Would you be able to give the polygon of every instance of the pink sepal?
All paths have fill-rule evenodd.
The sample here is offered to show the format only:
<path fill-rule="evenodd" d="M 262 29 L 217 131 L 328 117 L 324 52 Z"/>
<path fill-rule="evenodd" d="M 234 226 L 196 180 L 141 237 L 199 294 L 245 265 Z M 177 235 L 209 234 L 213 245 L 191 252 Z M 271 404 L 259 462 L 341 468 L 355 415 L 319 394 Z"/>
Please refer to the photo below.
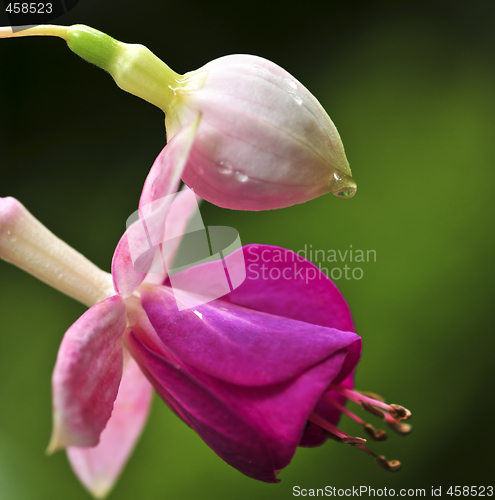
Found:
<path fill-rule="evenodd" d="M 54 417 L 52 437 L 48 449 L 49 453 L 68 446 L 93 446 L 97 444 L 101 433 L 110 418 L 122 375 L 123 360 L 122 335 L 125 331 L 126 321 L 125 304 L 123 299 L 117 295 L 100 302 L 91 308 L 76 321 L 65 334 L 59 350 L 52 380 Z"/>
<path fill-rule="evenodd" d="M 76 475 L 88 490 L 97 498 L 103 498 L 110 491 L 126 463 L 141 433 L 149 413 L 152 394 L 151 386 L 133 359 L 128 357 L 112 415 L 100 438 L 100 443 L 94 447 L 68 447 L 67 452 L 69 460 Z"/>

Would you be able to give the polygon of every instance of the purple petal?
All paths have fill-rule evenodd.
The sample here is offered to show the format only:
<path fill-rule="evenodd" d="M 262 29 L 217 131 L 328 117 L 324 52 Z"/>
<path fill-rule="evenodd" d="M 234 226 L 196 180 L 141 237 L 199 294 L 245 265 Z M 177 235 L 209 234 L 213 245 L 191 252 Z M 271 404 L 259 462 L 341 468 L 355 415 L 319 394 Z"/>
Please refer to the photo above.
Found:
<path fill-rule="evenodd" d="M 292 251 L 268 245 L 247 245 L 243 249 L 246 266 L 246 280 L 236 289 L 221 299 L 240 305 L 261 311 L 314 324 L 351 332 L 355 331 L 349 306 L 334 283 L 314 264 Z M 230 256 L 225 260 L 228 264 Z"/>
<path fill-rule="evenodd" d="M 174 411 L 200 435 L 210 447 L 228 463 L 247 475 L 268 482 L 276 482 L 273 463 L 270 452 L 263 439 L 250 424 L 234 412 L 229 403 L 221 400 L 204 385 L 184 370 L 149 350 L 134 335 L 130 335 L 129 344 L 133 355 L 160 395 Z"/>
<path fill-rule="evenodd" d="M 255 309 L 345 331 L 355 331 L 349 306 L 334 283 L 311 262 L 289 250 L 265 245 L 249 245 L 243 248 L 247 271 L 247 278 L 241 286 L 221 299 Z M 328 439 L 320 427 L 310 422 L 306 429 L 300 446 L 318 446 Z M 336 426 L 341 414 L 336 408 L 324 400 L 320 400 L 316 408 L 319 414 Z M 353 388 L 354 371 L 340 384 Z M 342 404 L 346 403 L 346 398 L 332 391 L 330 395 Z M 283 272 L 292 279 L 283 280 Z M 267 268 L 263 277 L 262 264 Z"/>
<path fill-rule="evenodd" d="M 150 321 L 164 345 L 187 366 L 230 383 L 246 386 L 260 386 L 279 383 L 289 380 L 342 349 L 347 348 L 360 337 L 352 332 L 345 332 L 250 309 L 220 300 L 198 306 L 193 310 L 179 311 L 171 290 L 167 286 L 142 290 L 142 304 Z M 350 365 L 345 376 L 352 370 Z M 358 351 L 352 357 L 359 357 Z"/>
<path fill-rule="evenodd" d="M 303 447 L 314 447 L 323 444 L 328 438 L 323 429 L 312 422 L 309 421 L 299 445 Z M 322 417 L 334 425 L 337 425 L 341 416 L 341 412 L 323 398 L 320 399 L 315 407 L 315 411 Z M 338 385 L 352 389 L 354 386 L 354 370 Z M 326 394 L 344 406 L 348 399 L 335 391 L 328 391 Z"/>
<path fill-rule="evenodd" d="M 68 457 L 76 475 L 89 491 L 97 498 L 103 498 L 110 491 L 121 472 L 133 449 L 140 435 L 149 414 L 152 392 L 152 387 L 134 360 L 129 358 L 125 366 L 118 394 L 111 417 L 101 435 L 99 444 L 94 447 L 71 447 L 67 449 Z"/>
<path fill-rule="evenodd" d="M 64 336 L 58 354 L 52 380 L 54 416 L 53 432 L 49 447 L 50 452 L 69 446 L 92 446 L 98 443 L 100 435 L 111 415 L 121 378 L 123 359 L 121 338 L 126 325 L 125 302 L 120 296 L 114 296 L 93 306 L 71 326 Z"/>
<path fill-rule="evenodd" d="M 334 283 L 313 264 L 290 250 L 266 245 L 249 245 L 243 248 L 246 265 L 246 280 L 237 288 L 220 299 L 224 301 L 283 317 L 349 332 L 355 331 L 349 307 Z M 327 438 L 320 427 L 309 423 L 301 442 L 302 446 L 316 446 L 322 444 Z M 334 407 L 322 400 L 318 404 L 317 408 L 321 415 L 334 424 L 338 423 L 341 414 Z M 213 262 L 201 265 L 205 277 L 210 272 L 209 282 L 212 287 L 217 277 Z M 347 365 L 344 372 L 349 374 L 341 384 L 353 388 L 353 374 Z M 354 356 L 346 358 L 351 365 L 360 357 L 357 351 Z M 332 392 L 332 396 L 345 405 L 346 398 Z M 238 251 L 226 257 L 225 262 L 228 267 Z M 306 345 L 301 345 L 302 350 L 308 349 Z M 194 268 L 183 272 L 194 272 Z"/>
<path fill-rule="evenodd" d="M 131 334 L 131 350 L 160 395 L 175 412 L 198 433 L 217 454 L 231 465 L 248 476 L 267 482 L 275 481 L 275 472 L 288 465 L 300 441 L 307 423 L 307 418 L 326 387 L 340 376 L 345 360 L 349 356 L 344 349 L 338 351 L 325 358 L 296 377 L 285 382 L 259 387 L 249 387 L 232 384 L 190 368 L 183 367 L 149 350 L 135 336 Z M 216 359 L 216 350 L 210 350 L 210 357 Z"/>
<path fill-rule="evenodd" d="M 227 268 L 236 269 L 237 253 L 243 252 L 246 266 L 246 278 L 240 286 L 220 299 L 225 301 L 260 311 L 317 325 L 329 327 L 344 331 L 354 332 L 355 330 L 349 306 L 336 286 L 317 266 L 294 252 L 280 247 L 265 245 L 247 245 L 224 258 Z M 214 283 L 217 272 L 215 262 L 210 262 L 182 272 L 181 274 L 192 273 L 200 266 L 205 277 L 209 274 L 209 282 Z M 170 286 L 168 279 L 164 284 Z"/>
<path fill-rule="evenodd" d="M 169 207 L 173 199 L 173 194 L 177 192 L 180 181 L 180 177 L 186 163 L 195 135 L 200 117 L 179 132 L 164 148 L 155 161 L 145 182 L 139 205 L 139 220 L 129 227 L 119 242 L 113 257 L 112 266 L 112 273 L 115 289 L 125 298 L 129 297 L 144 279 L 151 267 L 156 253 L 160 251 L 158 246 L 165 238 L 165 224 Z M 136 262 L 136 255 L 142 257 L 138 266 Z"/>
<path fill-rule="evenodd" d="M 274 481 L 271 473 L 284 467 L 289 463 L 304 434 L 308 417 L 331 382 L 340 383 L 352 373 L 359 359 L 361 347 L 360 337 L 355 334 L 254 310 L 221 300 L 179 312 L 171 290 L 165 287 L 142 290 L 142 303 L 149 319 L 164 347 L 160 354 L 142 344 L 149 342 L 146 335 L 141 339 L 133 335 L 132 352 L 163 399 L 185 421 L 225 460 L 243 473 L 264 481 Z M 204 416 L 213 400 L 217 406 L 222 401 L 226 406 L 222 420 L 214 413 L 211 420 Z M 187 399 L 183 391 L 175 388 L 175 376 L 188 377 Z M 272 463 L 268 463 L 260 457 L 259 442 L 268 447 Z M 243 428 L 247 424 L 255 434 L 255 439 Z M 238 440 L 232 441 L 232 428 Z M 253 464 L 247 470 L 246 463 Z M 237 453 L 232 448 L 235 444 Z"/>

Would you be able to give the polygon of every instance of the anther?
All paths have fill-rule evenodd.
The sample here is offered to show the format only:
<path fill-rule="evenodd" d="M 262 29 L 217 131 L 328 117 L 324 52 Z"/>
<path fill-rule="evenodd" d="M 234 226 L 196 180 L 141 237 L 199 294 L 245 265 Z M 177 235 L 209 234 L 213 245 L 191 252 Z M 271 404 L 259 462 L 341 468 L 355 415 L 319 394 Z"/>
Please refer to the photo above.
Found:
<path fill-rule="evenodd" d="M 359 437 L 347 436 L 342 438 L 342 442 L 349 445 L 354 446 L 361 446 L 365 444 L 367 440 Z"/>
<path fill-rule="evenodd" d="M 380 410 L 376 408 L 372 405 L 369 403 L 365 402 L 361 402 L 363 409 L 376 416 L 380 418 L 385 418 L 385 413 Z"/>
<path fill-rule="evenodd" d="M 358 404 L 360 404 L 368 411 L 382 418 L 383 418 L 383 413 L 378 414 L 374 409 L 379 408 L 386 411 L 394 418 L 398 421 L 405 419 L 409 419 L 411 416 L 411 412 L 403 407 L 395 404 L 390 405 L 385 403 L 379 399 L 375 399 L 357 391 L 340 386 L 331 384 L 328 389 L 338 392 L 347 398 Z"/>
<path fill-rule="evenodd" d="M 324 395 L 324 399 L 330 403 L 335 407 L 355 421 L 363 427 L 363 429 L 372 440 L 379 441 L 383 441 L 388 437 L 385 431 L 381 430 L 376 430 L 372 425 L 368 424 L 362 419 L 350 411 L 337 401 L 327 395 Z"/>
<path fill-rule="evenodd" d="M 379 456 L 367 447 L 365 446 L 359 446 L 359 448 L 374 457 L 376 463 L 385 469 L 391 472 L 395 472 L 401 470 L 401 463 L 396 460 L 389 461 L 383 456 Z"/>
<path fill-rule="evenodd" d="M 409 419 L 411 418 L 411 412 L 405 408 L 399 405 L 393 404 L 389 406 L 393 409 L 389 410 L 389 414 L 394 418 L 398 420 Z"/>
<path fill-rule="evenodd" d="M 376 430 L 373 426 L 369 424 L 364 424 L 363 429 L 370 438 L 375 441 L 382 441 L 387 440 L 388 436 L 386 432 L 382 430 Z"/>
<path fill-rule="evenodd" d="M 408 424 L 404 424 L 400 422 L 398 422 L 392 419 L 387 419 L 386 421 L 389 426 L 396 432 L 401 435 L 408 435 L 412 430 L 412 426 Z"/>
<path fill-rule="evenodd" d="M 389 461 L 383 456 L 377 456 L 375 459 L 376 463 L 388 471 L 392 472 L 396 472 L 400 470 L 402 466 L 400 462 L 396 460 L 393 460 Z"/>

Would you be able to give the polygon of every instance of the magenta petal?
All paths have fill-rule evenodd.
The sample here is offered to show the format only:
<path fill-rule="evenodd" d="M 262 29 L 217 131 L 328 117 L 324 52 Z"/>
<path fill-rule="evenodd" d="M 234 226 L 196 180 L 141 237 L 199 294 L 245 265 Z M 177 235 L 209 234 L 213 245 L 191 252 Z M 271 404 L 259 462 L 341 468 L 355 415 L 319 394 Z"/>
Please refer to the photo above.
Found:
<path fill-rule="evenodd" d="M 262 245 L 251 245 L 243 248 L 246 265 L 246 280 L 237 288 L 217 301 L 218 307 L 227 309 L 228 302 L 283 318 L 299 320 L 307 324 L 317 325 L 332 328 L 336 337 L 344 336 L 355 330 L 348 305 L 334 284 L 313 264 L 293 252 L 281 248 Z M 353 369 L 359 359 L 361 346 L 359 342 L 350 343 L 347 349 L 351 355 L 346 356 L 340 375 L 333 381 L 349 387 L 353 387 Z M 327 439 L 321 428 L 311 423 L 307 427 L 300 444 L 304 446 L 317 446 Z M 308 330 L 308 335 L 300 337 L 300 341 L 292 346 L 310 356 L 312 348 L 318 345 L 319 339 Z M 318 412 L 332 423 L 337 424 L 341 413 L 321 399 L 318 403 Z M 277 356 L 292 369 L 294 360 L 281 343 Z M 267 360 L 262 354 L 259 358 L 259 367 L 267 374 L 266 366 L 272 366 L 272 370 L 277 370 L 277 364 L 271 365 L 272 359 Z M 202 365 L 203 358 L 198 354 L 199 364 L 192 360 L 191 365 L 212 374 L 208 367 L 207 361 Z M 211 266 L 211 284 L 215 279 L 215 271 L 211 263 L 201 265 L 206 273 Z M 197 307 L 195 313 L 200 313 L 207 322 L 209 317 L 203 308 Z M 341 395 L 331 394 L 344 405 L 346 400 Z M 235 253 L 225 258 L 226 264 L 229 268 L 229 259 L 235 259 Z M 242 370 L 242 364 L 233 368 L 239 372 Z M 177 338 L 171 344 L 164 342 L 167 347 L 174 346 Z M 229 366 L 228 362 L 221 367 L 222 371 Z M 195 272 L 193 268 L 184 272 Z M 236 360 L 238 353 L 231 359 Z M 271 345 L 266 352 L 270 353 Z M 225 345 L 226 350 L 231 349 Z M 235 341 L 240 341 L 238 336 Z M 250 380 L 248 375 L 245 380 Z"/>
<path fill-rule="evenodd" d="M 230 383 L 248 386 L 258 386 L 285 382 L 340 350 L 346 348 L 360 339 L 358 335 L 266 313 L 218 300 L 199 306 L 192 310 L 178 311 L 172 292 L 168 287 L 156 287 L 142 291 L 142 304 L 150 321 L 162 342 L 170 352 L 188 366 Z M 359 356 L 359 349 L 353 352 L 352 365 Z M 345 376 L 351 371 L 351 366 Z"/>
<path fill-rule="evenodd" d="M 224 258 L 227 268 L 236 266 L 229 266 L 230 262 L 236 262 L 238 252 L 243 252 L 246 269 L 246 278 L 240 286 L 221 298 L 222 300 L 260 311 L 313 324 L 351 332 L 355 331 L 349 306 L 336 286 L 317 266 L 291 250 L 273 246 L 256 244 L 245 246 Z M 200 266 L 206 276 L 211 267 L 211 283 L 215 282 L 217 271 L 214 261 Z M 181 274 L 194 273 L 197 266 L 182 272 Z M 170 286 L 170 281 L 164 283 Z"/>
<path fill-rule="evenodd" d="M 224 300 L 247 307 L 277 315 L 344 331 L 355 331 L 349 306 L 336 286 L 317 266 L 294 252 L 283 248 L 266 245 L 246 245 L 243 249 L 246 266 L 246 279 L 237 289 L 225 296 Z"/>
<path fill-rule="evenodd" d="M 49 447 L 50 452 L 69 446 L 92 446 L 98 443 L 100 435 L 111 415 L 121 378 L 123 361 L 121 336 L 124 332 L 126 323 L 125 304 L 121 296 L 114 296 L 93 306 L 74 323 L 65 334 L 59 350 L 52 380 L 54 417 L 53 432 Z"/>
<path fill-rule="evenodd" d="M 183 367 L 151 351 L 132 334 L 130 341 L 133 354 L 160 395 L 175 412 L 198 433 L 215 452 L 232 466 L 249 476 L 267 482 L 275 482 L 275 472 L 288 465 L 300 441 L 307 423 L 307 418 L 328 385 L 341 376 L 346 359 L 352 355 L 342 349 L 320 359 L 316 364 L 297 376 L 284 382 L 260 387 L 248 387 L 225 382 L 194 369 Z M 214 358 L 216 352 L 213 348 L 210 354 Z M 257 366 L 263 366 L 262 359 Z"/>
<path fill-rule="evenodd" d="M 148 417 L 152 393 L 152 387 L 134 360 L 129 357 L 124 370 L 118 394 L 111 417 L 101 435 L 99 444 L 94 447 L 69 447 L 67 451 L 69 459 L 76 475 L 89 491 L 97 498 L 102 498 L 110 491 L 121 472 L 134 447 Z"/>
<path fill-rule="evenodd" d="M 308 422 L 308 425 L 298 446 L 307 447 L 314 447 L 323 444 L 328 438 L 322 428 L 312 422 Z M 341 412 L 323 398 L 320 398 L 314 410 L 322 417 L 334 425 L 337 425 L 341 416 Z M 339 385 L 351 389 L 354 387 L 354 369 Z M 328 391 L 326 394 L 344 406 L 347 400 L 347 399 L 339 393 L 335 391 Z"/>
<path fill-rule="evenodd" d="M 180 367 L 147 349 L 135 336 L 131 335 L 128 343 L 133 355 L 160 395 L 175 412 L 199 434 L 212 449 L 228 463 L 247 475 L 268 482 L 277 482 L 274 471 L 275 469 L 270 452 L 262 437 L 249 423 L 233 411 L 229 402 L 222 401 L 204 385 Z"/>
<path fill-rule="evenodd" d="M 164 241 L 167 215 L 175 194 L 178 190 L 181 174 L 184 168 L 195 136 L 200 117 L 179 132 L 164 148 L 155 161 L 145 182 L 139 205 L 139 220 L 130 226 L 120 240 L 115 251 L 112 262 L 112 273 L 115 289 L 125 298 L 129 297 L 144 279 L 151 268 L 153 261 L 160 249 L 158 245 Z M 136 257 L 140 259 L 138 265 Z"/>

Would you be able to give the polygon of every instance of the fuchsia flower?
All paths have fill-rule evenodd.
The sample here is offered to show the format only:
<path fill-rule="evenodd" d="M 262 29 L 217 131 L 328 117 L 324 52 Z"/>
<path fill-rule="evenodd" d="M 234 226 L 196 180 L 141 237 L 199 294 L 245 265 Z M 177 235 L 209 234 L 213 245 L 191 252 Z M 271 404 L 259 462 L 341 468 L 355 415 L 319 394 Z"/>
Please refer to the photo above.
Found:
<path fill-rule="evenodd" d="M 260 57 L 245 55 L 232 55 L 213 60 L 198 70 L 179 75 L 142 45 L 121 43 L 98 31 L 83 25 L 67 27 L 46 25 L 15 32 L 0 27 L 0 37 L 35 35 L 61 36 L 75 53 L 109 72 L 121 88 L 154 104 L 164 111 L 168 141 L 201 115 L 202 119 L 189 157 L 182 174 L 183 181 L 201 197 L 219 206 L 239 210 L 261 210 L 281 208 L 304 202 L 330 192 L 341 198 L 352 197 L 357 188 L 350 169 L 338 131 L 327 113 L 309 90 L 286 71 L 274 63 Z"/>
<path fill-rule="evenodd" d="M 92 307 L 64 334 L 53 375 L 54 426 L 49 451 L 65 448 L 76 475 L 95 496 L 102 497 L 110 490 L 133 448 L 148 415 L 152 385 L 167 405 L 225 461 L 248 476 L 267 482 L 277 482 L 276 473 L 288 465 L 298 446 L 317 446 L 329 437 L 354 445 L 375 456 L 378 463 L 389 470 L 397 470 L 401 465 L 376 456 L 364 444 L 366 440 L 345 434 L 336 427 L 343 411 L 359 422 L 370 437 L 381 441 L 386 436 L 343 407 L 348 398 L 386 419 L 401 434 L 410 429 L 399 421 L 410 416 L 406 409 L 353 391 L 353 375 L 361 354 L 361 339 L 354 331 L 349 307 L 333 283 L 308 261 L 288 250 L 255 244 L 241 249 L 247 261 L 262 259 L 268 270 L 268 279 L 248 268 L 245 282 L 226 296 L 191 309 L 179 310 L 177 300 L 166 278 L 153 276 L 134 269 L 130 257 L 127 231 L 117 246 L 112 265 L 112 278 L 57 239 L 12 198 L 1 198 L 0 203 L 0 257 L 14 263 Z M 150 172 L 141 197 L 140 210 L 178 190 L 179 173 L 187 161 L 197 132 L 197 125 L 182 129 L 160 154 Z M 150 231 L 181 233 L 192 210 L 178 194 L 181 218 L 168 218 L 166 213 L 146 214 Z M 319 279 L 305 280 L 310 268 Z M 201 265 L 206 276 L 214 263 Z M 227 268 L 237 252 L 225 258 Z M 182 272 L 196 272 L 195 267 Z"/>
<path fill-rule="evenodd" d="M 383 419 L 395 430 L 405 435 L 411 428 L 400 422 L 411 414 L 399 405 L 388 405 L 379 397 L 354 391 L 354 373 L 361 355 L 361 339 L 355 332 L 349 308 L 334 284 L 308 261 L 285 249 L 253 244 L 222 257 L 221 264 L 229 273 L 233 262 L 262 260 L 268 273 L 261 275 L 248 266 L 244 282 L 230 278 L 231 292 L 192 307 L 180 301 L 188 299 L 171 285 L 176 278 L 165 273 L 177 252 L 180 238 L 197 204 L 189 189 L 178 192 L 181 177 L 198 195 L 221 206 L 237 209 L 262 210 L 300 203 L 330 191 L 341 197 L 351 197 L 356 190 L 337 130 L 315 98 L 289 74 L 271 62 L 252 56 L 228 56 L 181 77 L 142 46 L 123 44 L 85 26 L 64 27 L 42 26 L 11 34 L 0 28 L 0 37 L 39 34 L 62 36 L 76 53 L 109 71 L 121 87 L 165 109 L 169 142 L 157 158 L 144 185 L 139 205 L 142 226 L 132 224 L 117 245 L 110 274 L 103 272 L 48 231 L 16 199 L 0 197 L 0 256 L 91 307 L 66 333 L 61 344 L 53 375 L 53 432 L 48 451 L 65 449 L 76 475 L 96 497 L 103 497 L 112 487 L 131 452 L 147 419 L 153 387 L 177 416 L 193 429 L 222 459 L 246 475 L 267 482 L 278 482 L 277 473 L 289 464 L 298 446 L 319 446 L 329 437 L 362 449 L 389 471 L 399 470 L 399 463 L 374 454 L 365 444 L 365 439 L 348 435 L 336 427 L 342 412 L 355 420 L 372 440 L 383 440 L 387 436 L 344 407 L 348 398 Z M 217 260 L 184 270 L 176 276 L 185 281 L 199 271 L 211 290 L 218 290 L 216 279 Z M 151 274 L 155 253 L 144 252 L 138 266 L 132 250 L 173 237 L 171 245 L 159 245 L 158 255 L 165 265 L 161 273 Z"/>

